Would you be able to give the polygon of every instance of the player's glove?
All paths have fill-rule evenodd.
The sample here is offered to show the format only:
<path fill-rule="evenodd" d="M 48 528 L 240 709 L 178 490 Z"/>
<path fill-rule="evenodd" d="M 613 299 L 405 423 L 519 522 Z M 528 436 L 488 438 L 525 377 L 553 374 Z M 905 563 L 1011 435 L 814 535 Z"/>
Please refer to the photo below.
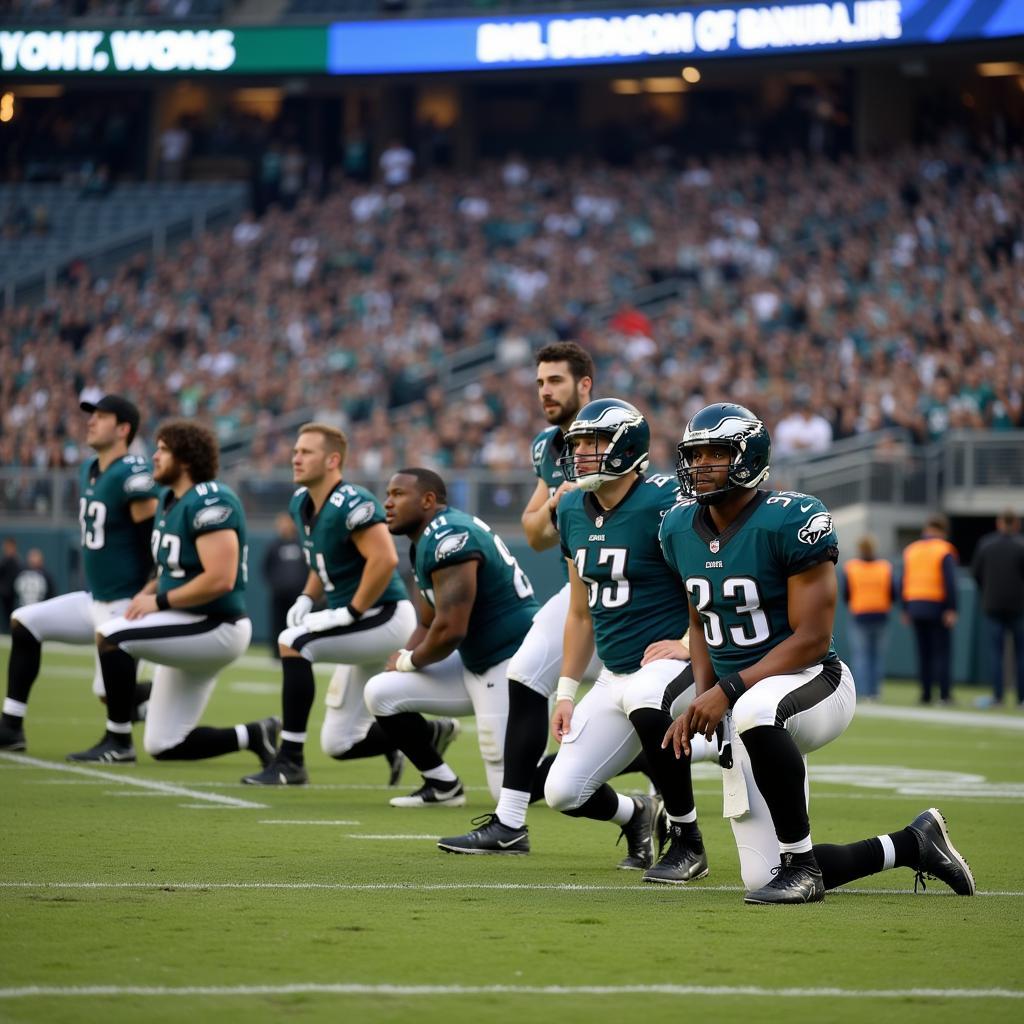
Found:
<path fill-rule="evenodd" d="M 314 602 L 310 596 L 305 594 L 301 594 L 289 609 L 286 615 L 286 623 L 289 628 L 297 627 L 303 624 L 306 618 L 313 608 Z"/>
<path fill-rule="evenodd" d="M 302 623 L 303 628 L 310 632 L 320 632 L 337 628 L 342 628 L 352 625 L 357 619 L 350 607 L 329 609 L 307 615 Z"/>

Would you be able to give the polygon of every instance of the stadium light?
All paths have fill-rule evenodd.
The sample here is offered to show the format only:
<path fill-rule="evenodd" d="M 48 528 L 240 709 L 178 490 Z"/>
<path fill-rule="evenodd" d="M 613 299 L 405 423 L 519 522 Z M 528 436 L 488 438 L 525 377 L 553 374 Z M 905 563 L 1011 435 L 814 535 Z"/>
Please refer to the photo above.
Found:
<path fill-rule="evenodd" d="M 1024 75 L 1024 64 L 1017 62 L 990 62 L 978 64 L 976 69 L 978 74 L 983 77 L 1008 77 Z"/>
<path fill-rule="evenodd" d="M 13 120 L 15 111 L 15 97 L 13 92 L 4 92 L 0 98 L 0 122 L 7 123 Z"/>
<path fill-rule="evenodd" d="M 691 66 L 687 66 L 682 69 L 681 74 L 682 78 L 689 84 L 696 84 L 700 82 L 702 76 L 700 72 L 696 67 Z"/>

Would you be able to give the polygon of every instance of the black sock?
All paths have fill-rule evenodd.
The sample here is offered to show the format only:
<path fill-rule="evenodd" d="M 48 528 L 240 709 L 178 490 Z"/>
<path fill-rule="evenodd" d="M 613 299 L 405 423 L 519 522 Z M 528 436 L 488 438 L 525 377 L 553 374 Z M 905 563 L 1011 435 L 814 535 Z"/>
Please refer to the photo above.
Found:
<path fill-rule="evenodd" d="M 661 743 L 673 720 L 666 710 L 641 708 L 634 711 L 629 717 L 642 743 L 644 752 L 651 769 L 651 775 L 661 794 L 668 814 L 675 816 L 687 815 L 695 809 L 691 772 L 690 758 L 684 757 L 677 760 L 671 747 L 662 750 Z"/>
<path fill-rule="evenodd" d="M 617 811 L 619 806 L 618 795 L 612 787 L 605 783 L 579 808 L 568 810 L 564 812 L 567 816 L 590 818 L 596 820 L 607 821 L 612 819 Z"/>
<path fill-rule="evenodd" d="M 845 845 L 817 844 L 812 849 L 822 871 L 825 887 L 830 889 L 876 873 L 883 869 L 884 859 L 882 844 L 878 838 L 872 838 Z M 893 842 L 895 854 L 894 867 L 907 867 L 916 868 L 919 862 L 919 849 L 916 836 L 907 829 L 903 829 L 898 832 L 889 834 L 888 838 Z"/>
<path fill-rule="evenodd" d="M 174 747 L 154 755 L 155 760 L 200 760 L 238 751 L 239 747 L 237 734 L 234 728 L 197 727 L 190 732 L 182 742 Z"/>
<path fill-rule="evenodd" d="M 111 646 L 106 649 L 100 647 L 99 658 L 104 684 L 108 720 L 114 723 L 128 725 L 131 720 L 134 703 L 137 664 L 134 658 L 116 646 Z"/>
<path fill-rule="evenodd" d="M 802 757 L 793 739 L 782 726 L 757 726 L 744 732 L 741 737 L 749 755 L 754 779 L 769 809 L 778 839 L 782 843 L 796 843 L 809 836 L 810 828 L 805 797 L 805 768 Z"/>
<path fill-rule="evenodd" d="M 356 759 L 388 754 L 395 749 L 395 745 L 378 723 L 373 722 L 366 736 L 344 752 L 333 756 L 339 760 Z"/>
<path fill-rule="evenodd" d="M 439 767 L 443 762 L 434 745 L 434 727 L 418 712 L 401 712 L 390 716 L 377 716 L 377 721 L 390 742 L 390 747 L 402 750 L 420 773 Z"/>
<path fill-rule="evenodd" d="M 146 704 L 150 698 L 152 690 L 152 682 L 147 682 L 137 683 L 134 690 L 133 703 L 136 710 L 136 717 L 141 717 L 137 714 L 140 706 Z"/>
<path fill-rule="evenodd" d="M 309 718 L 315 696 L 315 682 L 312 664 L 302 657 L 285 657 L 281 659 L 282 673 L 282 732 L 306 733 Z M 280 743 L 280 752 L 293 762 L 300 765 L 304 763 L 303 743 L 285 739 Z"/>
<path fill-rule="evenodd" d="M 554 754 L 548 754 L 542 758 L 540 762 L 535 769 L 530 786 L 530 804 L 544 799 L 544 791 L 547 778 L 556 755 Z"/>
<path fill-rule="evenodd" d="M 680 830 L 684 842 L 687 847 L 698 852 L 703 851 L 703 839 L 697 821 L 691 822 L 670 822 L 670 825 Z"/>
<path fill-rule="evenodd" d="M 520 682 L 508 680 L 509 708 L 504 748 L 504 765 L 503 788 L 519 791 L 530 791 L 537 766 L 543 756 L 547 743 L 548 699 Z"/>
<path fill-rule="evenodd" d="M 32 686 L 39 673 L 41 658 L 42 645 L 26 627 L 16 621 L 11 624 L 11 645 L 8 667 L 7 697 L 18 702 L 27 703 Z M 4 714 L 4 721 L 8 724 L 20 727 L 22 719 L 16 716 Z"/>

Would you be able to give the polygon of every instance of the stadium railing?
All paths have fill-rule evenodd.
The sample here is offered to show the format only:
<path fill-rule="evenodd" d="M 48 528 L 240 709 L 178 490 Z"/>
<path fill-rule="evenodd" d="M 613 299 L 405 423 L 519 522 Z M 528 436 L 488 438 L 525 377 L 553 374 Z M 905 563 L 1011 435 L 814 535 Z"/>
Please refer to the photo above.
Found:
<path fill-rule="evenodd" d="M 769 486 L 817 495 L 832 509 L 858 504 L 926 508 L 956 514 L 992 515 L 1020 501 L 1024 486 L 1024 432 L 1020 431 L 954 431 L 939 443 L 913 448 L 902 433 L 885 431 L 840 441 L 824 454 L 775 461 Z M 7 522 L 21 521 L 65 525 L 77 518 L 77 471 L 3 467 L 0 471 L 0 519 Z M 444 472 L 453 504 L 494 523 L 517 521 L 537 482 L 531 470 L 497 471 L 470 469 Z M 252 520 L 269 520 L 286 507 L 294 487 L 287 467 L 264 474 L 239 466 L 226 468 L 221 477 L 235 488 Z M 376 473 L 346 472 L 346 479 L 383 494 L 391 468 Z"/>

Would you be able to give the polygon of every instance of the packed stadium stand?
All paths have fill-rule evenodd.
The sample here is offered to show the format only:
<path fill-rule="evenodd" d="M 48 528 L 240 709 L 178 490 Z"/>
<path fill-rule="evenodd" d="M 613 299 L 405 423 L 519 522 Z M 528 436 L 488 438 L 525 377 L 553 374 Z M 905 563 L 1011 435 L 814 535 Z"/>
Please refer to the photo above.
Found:
<path fill-rule="evenodd" d="M 775 429 L 798 406 L 825 420 L 814 428 L 822 444 L 895 425 L 922 443 L 957 427 L 1005 429 L 1024 427 L 1024 366 L 1019 358 L 1020 262 L 1024 258 L 1022 153 L 1018 150 L 978 154 L 953 133 L 941 145 L 904 150 L 874 159 L 729 158 L 681 167 L 649 161 L 641 171 L 590 163 L 561 165 L 510 160 L 469 176 L 429 174 L 399 189 L 345 182 L 320 200 L 304 192 L 290 213 L 273 204 L 260 220 L 246 214 L 229 230 L 207 233 L 160 260 L 140 255 L 110 274 L 94 277 L 83 263 L 70 263 L 55 294 L 41 306 L 6 309 L 0 318 L 0 463 L 54 468 L 77 460 L 77 396 L 82 387 L 137 395 L 151 425 L 164 414 L 200 415 L 213 420 L 228 448 L 243 438 L 249 466 L 262 470 L 285 465 L 295 423 L 323 412 L 341 417 L 353 437 L 353 463 L 369 471 L 410 461 L 450 467 L 522 467 L 535 416 L 531 351 L 554 338 L 578 337 L 596 354 L 600 394 L 626 394 L 653 417 L 655 464 L 668 467 L 681 425 L 692 408 L 728 396 L 757 408 Z M 69 245 L 85 231 L 170 209 L 159 185 L 116 189 L 100 221 L 96 201 L 76 200 L 50 210 L 54 236 Z M 479 357 L 456 403 L 448 398 L 452 366 L 469 350 Z M 210 186 L 168 186 L 183 204 L 208 197 Z"/>

